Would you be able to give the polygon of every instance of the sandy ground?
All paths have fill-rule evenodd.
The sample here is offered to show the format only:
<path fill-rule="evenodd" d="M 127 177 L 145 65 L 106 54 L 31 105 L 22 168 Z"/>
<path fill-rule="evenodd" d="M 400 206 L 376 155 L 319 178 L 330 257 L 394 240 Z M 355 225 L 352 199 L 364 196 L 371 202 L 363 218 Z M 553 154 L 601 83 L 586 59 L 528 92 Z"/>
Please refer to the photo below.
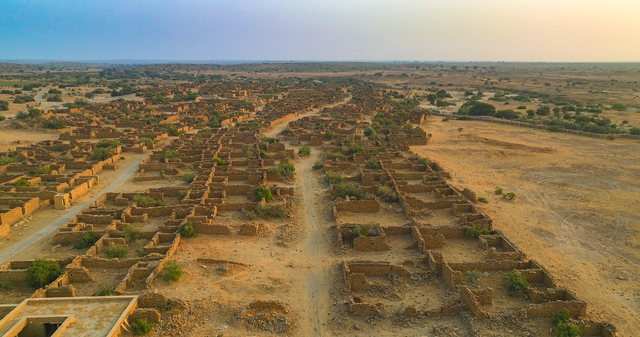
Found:
<path fill-rule="evenodd" d="M 621 336 L 636 336 L 640 321 L 640 182 L 637 178 L 640 162 L 637 141 L 596 139 L 504 125 L 481 122 L 456 121 L 442 122 L 442 117 L 432 116 L 421 126 L 434 137 L 429 145 L 412 147 L 413 151 L 437 162 L 451 173 L 453 186 L 470 188 L 480 197 L 489 198 L 489 205 L 479 204 L 480 209 L 494 218 L 494 228 L 501 230 L 532 259 L 538 261 L 550 270 L 560 285 L 567 287 L 588 303 L 588 317 L 595 320 L 606 320 L 616 324 Z M 518 196 L 513 202 L 493 194 L 495 186 L 501 186 L 505 192 L 515 192 Z"/>

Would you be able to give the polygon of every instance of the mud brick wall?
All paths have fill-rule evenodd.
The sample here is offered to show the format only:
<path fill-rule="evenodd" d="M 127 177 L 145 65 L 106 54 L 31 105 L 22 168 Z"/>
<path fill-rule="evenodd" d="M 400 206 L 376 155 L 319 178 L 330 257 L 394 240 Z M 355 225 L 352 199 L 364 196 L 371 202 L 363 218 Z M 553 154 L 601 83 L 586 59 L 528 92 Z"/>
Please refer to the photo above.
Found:
<path fill-rule="evenodd" d="M 382 229 L 386 235 L 411 235 L 412 233 L 412 227 L 408 226 L 385 226 L 387 227 L 382 227 Z"/>
<path fill-rule="evenodd" d="M 40 200 L 37 196 L 25 202 L 22 206 L 22 210 L 24 215 L 28 215 L 34 212 L 39 209 L 40 205 Z"/>
<path fill-rule="evenodd" d="M 552 317 L 560 311 L 560 310 L 565 308 L 569 310 L 571 316 L 582 316 L 586 315 L 586 310 L 587 306 L 586 302 L 580 301 L 551 301 L 547 302 L 538 304 L 530 304 L 526 306 L 523 310 L 529 318 L 534 318 L 543 317 L 545 318 Z"/>
<path fill-rule="evenodd" d="M 351 262 L 345 265 L 348 267 L 347 272 L 350 276 L 350 273 L 361 273 L 368 276 L 382 276 L 387 275 L 392 273 L 397 274 L 401 276 L 405 276 L 409 274 L 407 270 L 400 266 L 393 265 L 388 262 L 371 262 L 363 261 L 361 262 Z"/>
<path fill-rule="evenodd" d="M 219 212 L 220 211 L 231 211 L 248 210 L 252 210 L 256 208 L 256 206 L 260 203 L 247 202 L 245 203 L 225 203 L 217 205 L 216 206 Z"/>
<path fill-rule="evenodd" d="M 462 286 L 460 289 L 460 301 L 465 304 L 474 315 L 478 319 L 485 319 L 487 316 L 486 312 L 485 312 L 480 308 L 480 304 L 477 298 L 471 291 L 468 287 Z"/>
<path fill-rule="evenodd" d="M 346 212 L 344 211 L 359 213 L 374 213 L 379 212 L 380 208 L 379 202 L 372 200 L 353 200 L 347 201 L 340 202 L 335 205 L 337 211 L 341 211 Z"/>
<path fill-rule="evenodd" d="M 427 251 L 427 264 L 431 270 L 435 272 L 437 276 L 438 275 L 442 275 L 442 270 L 444 262 L 443 261 L 443 257 L 441 253 L 439 252 Z"/>
<path fill-rule="evenodd" d="M 168 206 L 160 206 L 156 207 L 131 207 L 131 215 L 142 215 L 146 214 L 150 217 L 155 217 L 168 216 L 172 215 L 173 211 L 174 211 L 174 207 Z"/>
<path fill-rule="evenodd" d="M 592 336 L 613 337 L 617 336 L 615 327 L 611 325 L 606 323 L 586 321 L 579 321 L 574 323 L 579 326 L 581 333 L 582 331 L 582 336 Z M 1 318 L 1 312 L 0 315 Z"/>
<path fill-rule="evenodd" d="M 410 185 L 406 184 L 408 185 L 398 185 L 398 189 L 402 192 L 407 193 L 426 193 L 431 192 L 435 190 L 435 186 L 431 185 L 420 184 Z"/>
<path fill-rule="evenodd" d="M 433 235 L 427 235 L 423 236 L 424 240 L 424 249 L 426 250 L 434 248 L 442 248 L 444 244 L 445 238 L 445 236 L 441 234 L 437 234 Z"/>
<path fill-rule="evenodd" d="M 53 287 L 47 287 L 46 292 L 46 297 L 74 297 L 75 295 L 75 287 L 72 285 L 63 285 L 65 286 Z"/>
<path fill-rule="evenodd" d="M 68 191 L 71 200 L 74 200 L 79 198 L 84 195 L 89 191 L 90 187 L 89 183 L 84 183 L 79 185 Z"/>
<path fill-rule="evenodd" d="M 248 195 L 252 194 L 253 190 L 253 187 L 249 185 L 226 185 L 225 188 L 226 195 Z"/>
<path fill-rule="evenodd" d="M 555 283 L 552 278 L 550 274 L 546 271 L 541 269 L 525 269 L 523 270 L 519 270 L 520 274 L 526 278 L 529 283 L 543 283 L 548 288 L 555 288 Z"/>
<path fill-rule="evenodd" d="M 23 269 L 0 270 L 0 280 L 5 281 L 11 281 L 17 283 L 22 283 L 26 282 L 26 268 L 24 269 Z"/>
<path fill-rule="evenodd" d="M 419 233 L 426 239 L 427 237 L 431 237 L 435 235 L 443 235 L 445 239 L 461 239 L 466 238 L 465 233 L 465 229 L 458 227 L 426 227 L 422 228 L 418 228 Z"/>
<path fill-rule="evenodd" d="M 383 235 L 375 237 L 370 237 L 360 236 L 356 237 L 353 241 L 354 250 L 361 251 L 379 251 L 386 250 L 390 249 L 386 242 L 386 235 Z"/>
<path fill-rule="evenodd" d="M 111 215 L 96 215 L 82 214 L 78 214 L 76 217 L 79 222 L 82 222 L 92 224 L 111 224 L 115 218 Z"/>
<path fill-rule="evenodd" d="M 10 225 L 17 221 L 19 221 L 23 216 L 23 212 L 21 207 L 16 207 L 0 214 L 0 225 Z"/>
<path fill-rule="evenodd" d="M 381 316 L 381 310 L 376 306 L 370 303 L 356 303 L 353 298 L 349 304 L 349 310 L 350 316 Z"/>
<path fill-rule="evenodd" d="M 138 262 L 138 259 L 105 259 L 97 257 L 83 257 L 81 263 L 82 267 L 94 267 L 110 269 L 129 269 L 130 267 Z"/>
<path fill-rule="evenodd" d="M 205 224 L 196 222 L 193 226 L 200 233 L 204 234 L 225 235 L 232 235 L 233 233 L 231 227 L 224 225 Z"/>
<path fill-rule="evenodd" d="M 373 285 L 369 282 L 368 281 L 365 275 L 361 273 L 351 273 L 348 280 L 351 292 L 352 291 L 367 291 L 371 289 Z"/>

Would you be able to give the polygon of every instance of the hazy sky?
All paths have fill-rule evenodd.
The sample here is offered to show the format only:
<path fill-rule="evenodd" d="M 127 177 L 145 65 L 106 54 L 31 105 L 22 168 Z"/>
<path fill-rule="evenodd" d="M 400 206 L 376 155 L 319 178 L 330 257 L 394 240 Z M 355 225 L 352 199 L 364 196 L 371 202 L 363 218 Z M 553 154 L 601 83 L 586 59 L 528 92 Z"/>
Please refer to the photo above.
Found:
<path fill-rule="evenodd" d="M 465 61 L 640 61 L 640 0 L 277 0 L 100 0 L 0 0 L 0 59 L 112 60 L 117 59 L 190 60 L 440 60 Z"/>

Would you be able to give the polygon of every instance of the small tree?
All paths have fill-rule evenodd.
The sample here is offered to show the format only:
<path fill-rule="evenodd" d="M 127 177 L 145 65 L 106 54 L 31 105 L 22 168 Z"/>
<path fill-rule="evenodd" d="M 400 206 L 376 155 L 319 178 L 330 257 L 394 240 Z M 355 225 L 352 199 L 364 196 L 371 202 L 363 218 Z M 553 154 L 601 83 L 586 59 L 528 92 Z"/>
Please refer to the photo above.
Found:
<path fill-rule="evenodd" d="M 128 254 L 127 248 L 121 245 L 113 245 L 105 249 L 105 255 L 106 255 L 111 258 L 123 258 L 127 256 Z"/>
<path fill-rule="evenodd" d="M 229 164 L 224 160 L 218 157 L 213 157 L 212 159 L 214 163 L 215 163 L 219 166 L 224 166 Z"/>
<path fill-rule="evenodd" d="M 53 260 L 36 259 L 31 266 L 27 268 L 26 273 L 26 281 L 29 286 L 36 288 L 41 288 L 52 282 L 64 273 L 64 269 L 60 266 L 58 262 Z"/>
<path fill-rule="evenodd" d="M 473 227 L 469 227 L 465 229 L 465 236 L 471 238 L 476 238 L 480 236 L 481 235 L 486 235 L 490 234 L 490 231 L 486 228 L 478 224 L 475 224 L 471 226 Z"/>
<path fill-rule="evenodd" d="M 521 275 L 518 271 L 515 269 L 507 273 L 502 276 L 503 283 L 503 287 L 508 291 L 509 296 L 521 296 L 525 288 L 529 286 L 529 284 L 525 277 Z"/>
<path fill-rule="evenodd" d="M 267 187 L 263 185 L 258 185 L 254 190 L 254 194 L 256 199 L 259 201 L 263 199 L 267 202 L 269 202 L 273 200 L 273 196 L 271 190 Z"/>
<path fill-rule="evenodd" d="M 306 146 L 302 146 L 298 151 L 298 155 L 303 156 L 310 156 L 311 152 L 311 151 L 310 147 Z"/>
<path fill-rule="evenodd" d="M 346 182 L 346 180 L 342 175 L 341 173 L 333 171 L 326 171 L 324 179 L 327 183 L 332 184 L 340 184 Z"/>
<path fill-rule="evenodd" d="M 124 230 L 123 232 L 125 237 L 126 238 L 130 241 L 135 241 L 141 238 L 142 230 L 139 226 L 132 225 L 128 225 Z"/>
<path fill-rule="evenodd" d="M 380 165 L 377 159 L 375 158 L 371 158 L 365 163 L 365 167 L 368 169 L 379 169 L 380 167 Z"/>
<path fill-rule="evenodd" d="M 90 247 L 94 245 L 98 240 L 96 236 L 93 231 L 85 231 L 79 236 L 78 240 L 74 246 L 72 247 L 75 249 L 85 249 Z"/>
<path fill-rule="evenodd" d="M 13 185 L 16 187 L 28 187 L 32 186 L 31 182 L 28 180 L 20 178 L 21 179 L 16 180 Z"/>
<path fill-rule="evenodd" d="M 144 318 L 140 318 L 135 322 L 131 323 L 131 327 L 133 331 L 136 335 L 145 335 L 149 333 L 152 329 L 154 325 L 146 319 Z"/>

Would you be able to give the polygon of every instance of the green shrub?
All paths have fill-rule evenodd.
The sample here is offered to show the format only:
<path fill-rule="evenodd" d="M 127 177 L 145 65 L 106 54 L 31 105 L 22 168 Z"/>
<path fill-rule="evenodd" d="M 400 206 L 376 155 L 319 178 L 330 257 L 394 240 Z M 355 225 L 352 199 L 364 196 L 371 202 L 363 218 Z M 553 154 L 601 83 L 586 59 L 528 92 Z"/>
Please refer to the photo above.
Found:
<path fill-rule="evenodd" d="M 106 253 L 104 254 L 111 258 L 123 258 L 127 256 L 128 254 L 127 248 L 121 245 L 113 245 L 111 246 L 106 248 L 104 252 Z"/>
<path fill-rule="evenodd" d="M 135 241 L 141 238 L 142 230 L 140 227 L 133 225 L 128 225 L 123 231 L 125 238 L 126 238 L 130 241 Z"/>
<path fill-rule="evenodd" d="M 528 282 L 525 277 L 521 275 L 518 271 L 515 269 L 503 275 L 502 278 L 503 282 L 502 285 L 507 291 L 510 296 L 521 296 L 525 288 L 529 286 Z"/>
<path fill-rule="evenodd" d="M 349 155 L 357 153 L 364 153 L 365 151 L 363 147 L 358 145 L 352 145 L 347 148 L 345 155 Z"/>
<path fill-rule="evenodd" d="M 553 316 L 552 321 L 553 324 L 556 325 L 561 322 L 566 322 L 570 317 L 570 313 L 568 309 L 566 308 L 564 308 L 560 310 Z"/>
<path fill-rule="evenodd" d="M 277 165 L 279 166 L 269 168 L 268 171 L 270 173 L 280 173 L 281 176 L 286 179 L 293 179 L 295 176 L 295 168 L 293 164 L 289 163 L 281 163 Z"/>
<path fill-rule="evenodd" d="M 486 228 L 478 224 L 476 224 L 471 227 L 466 228 L 465 231 L 465 236 L 471 238 L 476 238 L 480 236 L 481 235 L 486 235 L 490 234 L 490 231 Z"/>
<path fill-rule="evenodd" d="M 512 200 L 516 198 L 518 196 L 513 192 L 509 192 L 505 194 L 504 193 L 504 198 L 507 198 L 508 200 Z"/>
<path fill-rule="evenodd" d="M 344 154 L 340 152 L 337 152 L 332 154 L 332 159 L 338 159 L 342 161 L 344 161 L 346 158 Z"/>
<path fill-rule="evenodd" d="M 489 202 L 489 200 L 487 198 L 483 197 L 479 197 L 477 200 L 482 203 L 488 204 Z"/>
<path fill-rule="evenodd" d="M 503 188 L 502 188 L 498 186 L 498 187 L 495 188 L 494 193 L 496 195 L 502 195 L 503 193 Z"/>
<path fill-rule="evenodd" d="M 354 197 L 359 200 L 364 198 L 366 194 L 354 184 L 348 183 L 345 182 L 340 184 L 336 187 L 337 195 L 337 196 L 342 198 L 347 196 L 351 196 Z"/>
<path fill-rule="evenodd" d="M 135 322 L 131 323 L 131 327 L 135 335 L 145 335 L 149 333 L 152 329 L 154 324 L 148 321 L 144 318 L 140 318 Z"/>
<path fill-rule="evenodd" d="M 186 183 L 190 183 L 195 179 L 196 175 L 196 174 L 192 172 L 188 172 L 181 175 L 180 180 L 186 182 Z"/>
<path fill-rule="evenodd" d="M 397 202 L 399 199 L 398 195 L 397 195 L 393 189 L 387 186 L 383 186 L 379 188 L 378 187 L 377 195 L 382 199 L 386 201 L 391 203 L 393 202 Z"/>
<path fill-rule="evenodd" d="M 138 206 L 143 207 L 150 207 L 155 205 L 160 206 L 161 206 L 161 202 L 148 195 L 135 195 L 132 199 Z"/>
<path fill-rule="evenodd" d="M 31 266 L 26 269 L 26 281 L 29 286 L 36 288 L 42 288 L 55 280 L 64 273 L 64 270 L 57 261 L 52 260 L 36 259 Z"/>
<path fill-rule="evenodd" d="M 262 142 L 271 143 L 269 144 L 278 143 L 281 141 L 279 139 L 271 137 L 264 137 L 261 140 Z"/>
<path fill-rule="evenodd" d="M 28 187 L 32 186 L 31 182 L 28 180 L 20 178 L 20 179 L 17 180 L 12 184 L 16 187 Z"/>
<path fill-rule="evenodd" d="M 160 278 L 168 282 L 174 282 L 179 280 L 184 274 L 184 266 L 174 261 L 169 260 L 163 263 L 163 268 L 159 274 Z"/>
<path fill-rule="evenodd" d="M 473 286 L 477 286 L 480 278 L 481 278 L 482 274 L 478 271 L 476 270 L 472 270 L 474 271 L 467 271 L 463 274 L 467 277 L 467 282 L 468 284 Z"/>
<path fill-rule="evenodd" d="M 18 161 L 14 158 L 10 157 L 2 157 L 4 158 L 0 158 L 0 166 L 6 165 L 8 164 L 17 162 Z"/>
<path fill-rule="evenodd" d="M 92 246 L 97 242 L 99 238 L 96 237 L 93 231 L 85 231 L 79 236 L 78 241 L 74 244 L 73 248 L 76 249 L 84 249 L 88 248 Z"/>
<path fill-rule="evenodd" d="M 431 168 L 433 168 L 435 165 L 435 163 L 431 162 L 429 159 L 425 158 L 420 158 L 418 161 L 419 164 L 425 165 Z"/>
<path fill-rule="evenodd" d="M 582 335 L 582 333 L 578 326 L 574 324 L 570 324 L 565 322 L 561 322 L 556 325 L 556 335 L 559 337 L 578 337 Z"/>
<path fill-rule="evenodd" d="M 184 223 L 183 223 L 178 227 L 178 231 L 181 235 L 181 236 L 189 238 L 191 237 L 195 237 L 199 236 L 197 231 L 194 227 L 192 222 L 188 221 Z"/>
<path fill-rule="evenodd" d="M 219 166 L 223 166 L 228 165 L 228 162 L 218 157 L 213 157 L 212 159 L 214 163 L 215 163 Z"/>
<path fill-rule="evenodd" d="M 342 175 L 341 173 L 332 171 L 326 171 L 324 179 L 327 183 L 332 184 L 340 184 L 346 182 L 346 180 Z"/>
<path fill-rule="evenodd" d="M 110 140 L 106 139 L 98 142 L 96 145 L 99 148 L 114 148 L 122 145 L 122 143 L 118 140 Z"/>
<path fill-rule="evenodd" d="M 463 130 L 462 126 L 461 128 L 460 126 L 458 129 L 458 132 L 462 132 Z"/>
<path fill-rule="evenodd" d="M 331 140 L 335 138 L 337 136 L 335 132 L 330 131 L 326 131 L 324 134 L 324 139 L 327 140 Z"/>
<path fill-rule="evenodd" d="M 356 225 L 351 231 L 351 239 L 354 239 L 360 236 L 367 237 L 369 237 L 370 236 L 367 228 L 360 225 Z"/>
<path fill-rule="evenodd" d="M 48 166 L 39 166 L 29 171 L 30 174 L 50 174 L 53 170 Z"/>
<path fill-rule="evenodd" d="M 280 132 L 281 135 L 286 136 L 292 136 L 293 134 L 293 133 L 292 129 L 288 128 L 285 128 L 284 130 Z"/>
<path fill-rule="evenodd" d="M 67 123 L 63 120 L 57 119 L 55 120 L 47 120 L 43 121 L 41 125 L 42 125 L 43 128 L 52 129 L 63 129 L 67 127 Z"/>
<path fill-rule="evenodd" d="M 366 128 L 368 129 L 364 130 L 364 135 L 368 137 L 374 134 L 376 134 L 376 131 L 375 130 L 371 128 Z"/>
<path fill-rule="evenodd" d="M 179 155 L 178 151 L 170 150 L 168 150 L 163 153 L 163 159 L 166 163 L 166 159 L 170 159 L 175 158 Z"/>
<path fill-rule="evenodd" d="M 298 155 L 303 156 L 310 156 L 311 152 L 311 151 L 310 147 L 306 146 L 302 146 L 298 151 Z"/>
<path fill-rule="evenodd" d="M 117 293 L 115 293 L 115 288 L 113 285 L 109 284 L 101 284 L 96 292 L 93 293 L 93 296 L 113 296 Z"/>
<path fill-rule="evenodd" d="M 1 280 L 0 283 L 0 293 L 3 292 L 7 291 L 13 288 L 14 286 L 13 282 L 9 280 Z"/>
<path fill-rule="evenodd" d="M 380 167 L 380 165 L 377 159 L 375 158 L 371 158 L 365 163 L 365 167 L 368 169 L 379 169 Z"/>
<path fill-rule="evenodd" d="M 260 202 L 263 198 L 266 202 L 269 202 L 273 200 L 273 198 L 272 191 L 267 187 L 263 185 L 258 185 L 254 190 L 254 194 L 256 199 Z"/>
<path fill-rule="evenodd" d="M 178 194 L 177 198 L 180 200 L 183 200 L 186 196 L 188 192 L 188 190 L 180 190 L 179 192 L 178 190 Z"/>
<path fill-rule="evenodd" d="M 259 218 L 265 219 L 276 218 L 284 218 L 288 216 L 288 212 L 284 206 L 280 205 L 273 205 L 275 206 L 267 205 L 263 206 L 259 205 L 252 211 L 248 212 L 248 217 L 252 219 Z"/>
<path fill-rule="evenodd" d="M 614 140 L 616 139 L 616 135 L 614 134 L 609 134 L 607 137 L 608 140 Z"/>
<path fill-rule="evenodd" d="M 115 154 L 114 150 L 110 148 L 97 148 L 92 151 L 92 152 L 89 159 L 101 161 L 106 159 L 109 158 Z"/>
<path fill-rule="evenodd" d="M 316 161 L 312 167 L 312 169 L 316 170 L 324 168 L 324 163 L 321 161 Z"/>

